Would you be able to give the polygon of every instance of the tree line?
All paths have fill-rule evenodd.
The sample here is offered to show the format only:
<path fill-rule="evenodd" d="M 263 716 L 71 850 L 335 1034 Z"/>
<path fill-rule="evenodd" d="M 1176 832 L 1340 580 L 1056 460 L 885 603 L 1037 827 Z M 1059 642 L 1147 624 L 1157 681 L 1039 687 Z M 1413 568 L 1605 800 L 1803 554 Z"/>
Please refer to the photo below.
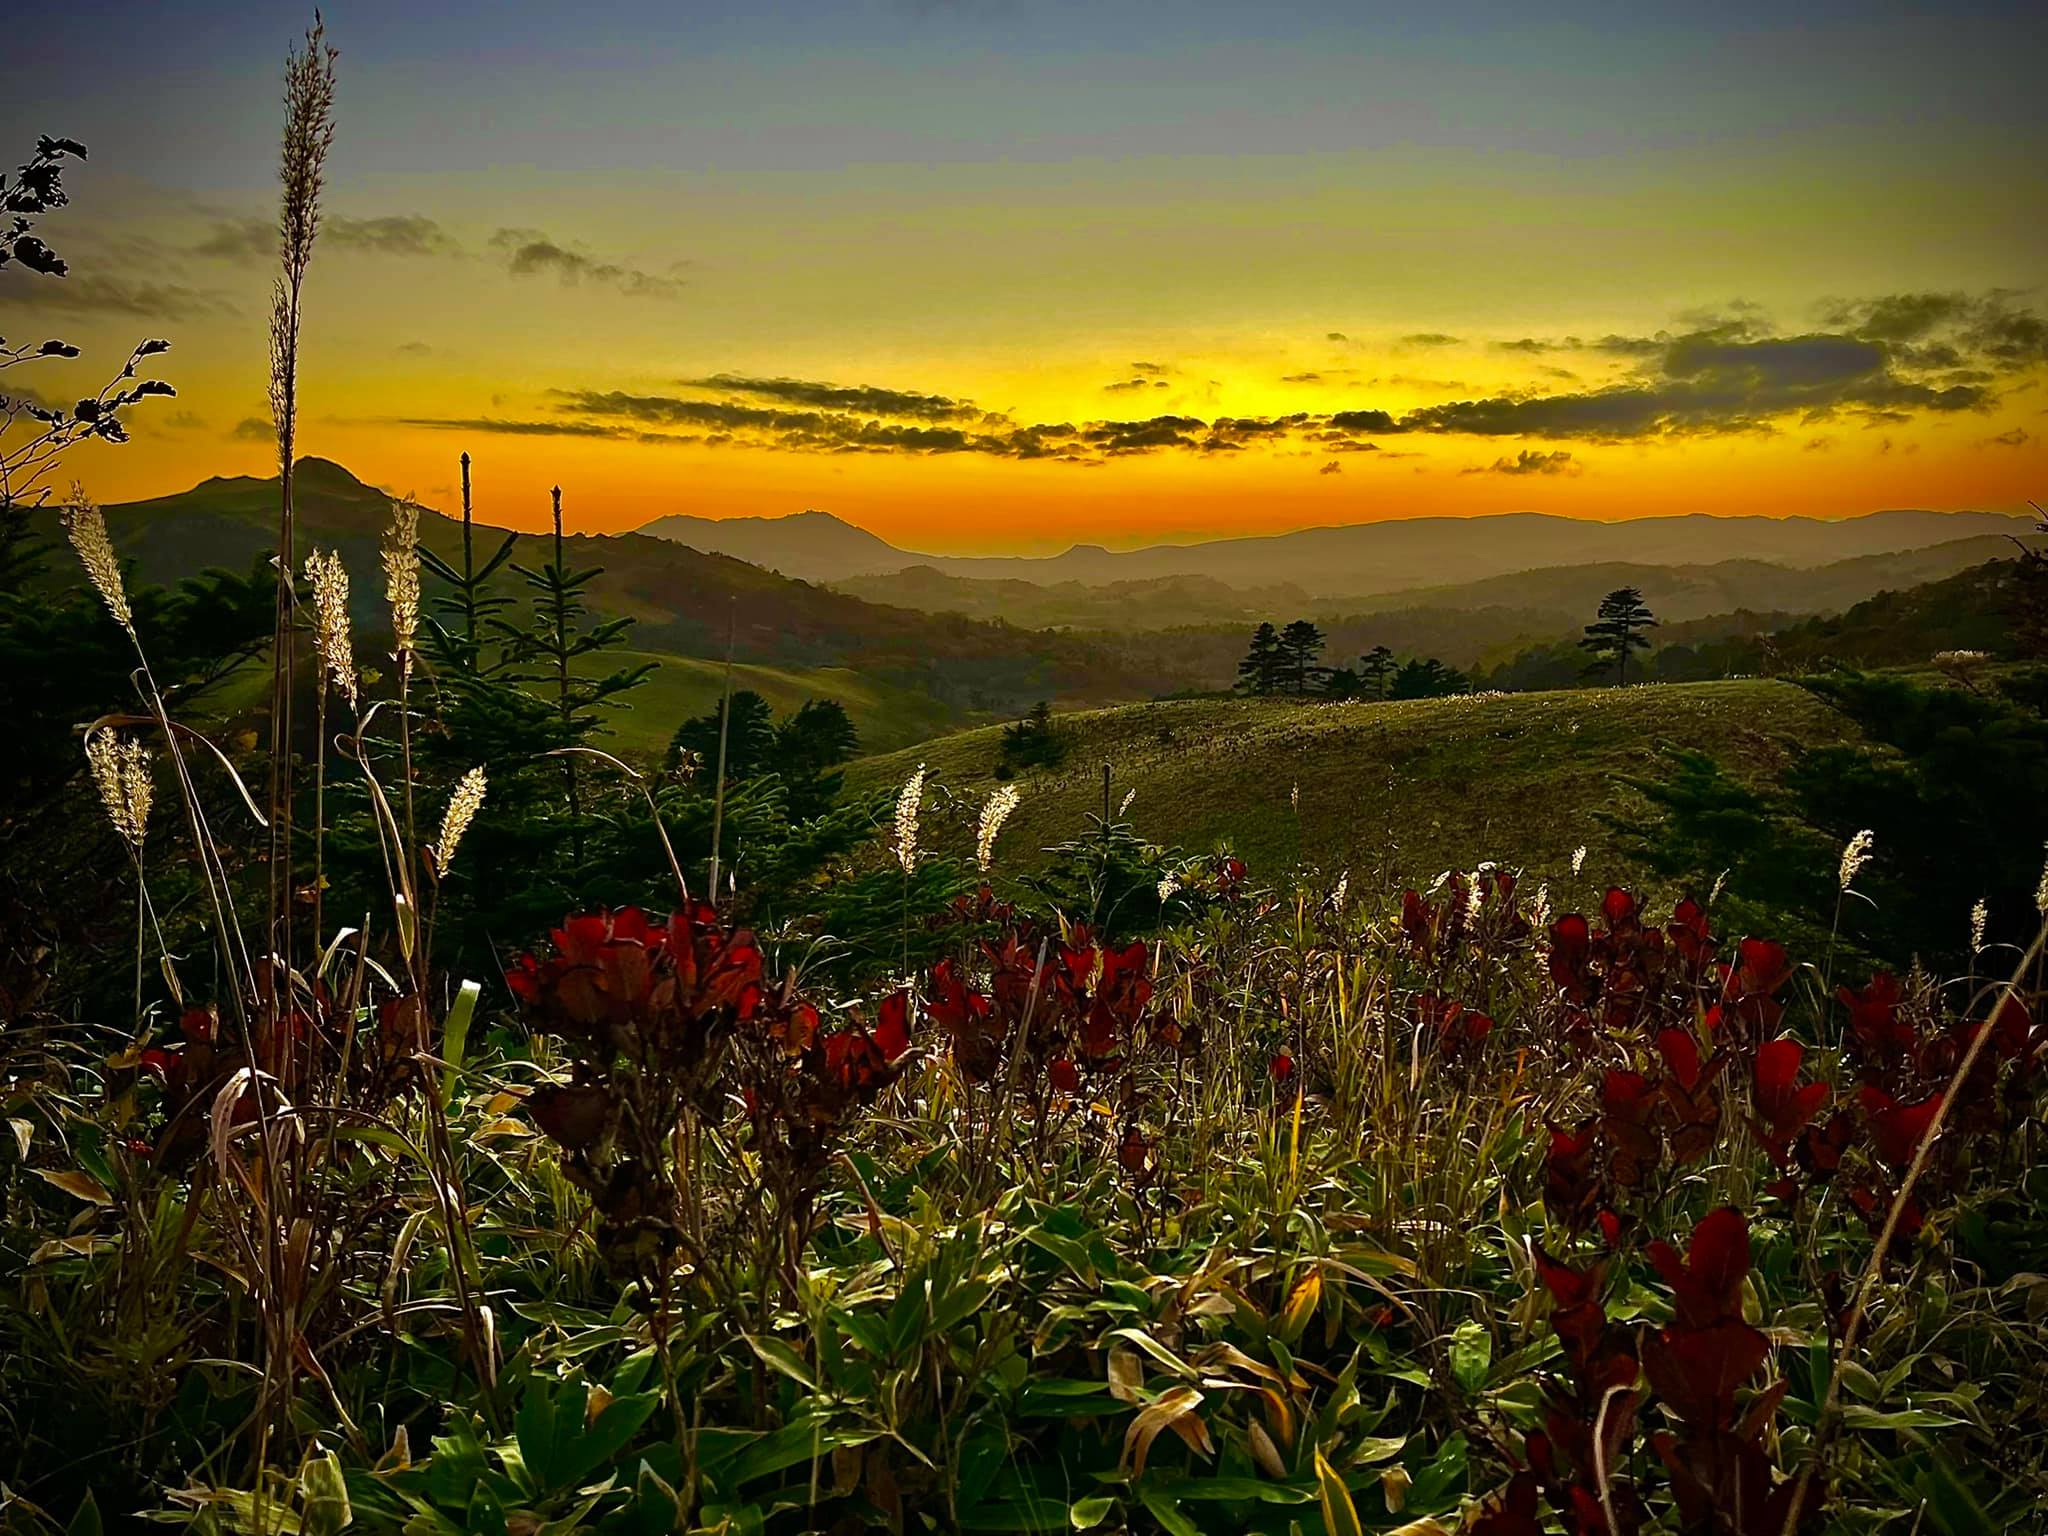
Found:
<path fill-rule="evenodd" d="M 1237 690 L 1251 695 L 1383 700 L 1437 697 L 1473 691 L 1472 678 L 1435 657 L 1399 657 L 1386 645 L 1377 645 L 1356 658 L 1356 666 L 1328 666 L 1320 660 L 1327 641 L 1323 631 L 1310 619 L 1299 618 L 1279 628 L 1269 621 L 1259 624 L 1237 669 Z M 1610 678 L 1617 686 L 1628 682 L 1631 656 L 1650 647 L 1647 631 L 1658 624 L 1638 588 L 1624 587 L 1607 593 L 1576 647 L 1588 654 L 1579 674 L 1584 678 Z"/>

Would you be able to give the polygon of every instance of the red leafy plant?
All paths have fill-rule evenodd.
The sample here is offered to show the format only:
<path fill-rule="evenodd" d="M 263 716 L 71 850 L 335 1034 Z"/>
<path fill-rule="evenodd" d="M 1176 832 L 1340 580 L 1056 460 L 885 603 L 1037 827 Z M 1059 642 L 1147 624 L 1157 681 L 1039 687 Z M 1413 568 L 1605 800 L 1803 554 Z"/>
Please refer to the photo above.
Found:
<path fill-rule="evenodd" d="M 1788 1387 L 1783 1380 L 1741 1397 L 1762 1371 L 1770 1348 L 1767 1336 L 1743 1318 L 1742 1297 L 1751 1262 L 1749 1226 L 1741 1212 L 1722 1206 L 1696 1225 L 1684 1257 L 1665 1241 L 1651 1242 L 1644 1252 L 1673 1293 L 1674 1317 L 1669 1325 L 1643 1333 L 1642 1359 L 1647 1382 L 1672 1423 L 1652 1434 L 1651 1443 L 1668 1472 L 1683 1531 L 1701 1536 L 1775 1536 L 1784 1529 L 1794 1484 L 1779 1478 L 1764 1442 L 1769 1423 Z"/>
<path fill-rule="evenodd" d="M 1565 1371 L 1546 1378 L 1542 1405 L 1543 1427 L 1527 1436 L 1530 1471 L 1573 1536 L 1607 1536 L 1611 1529 L 1633 1534 L 1647 1518 L 1641 1500 L 1626 1473 L 1636 1436 L 1638 1356 L 1630 1331 L 1608 1319 L 1602 1297 L 1608 1273 L 1604 1261 L 1579 1269 L 1550 1256 L 1539 1243 L 1534 1250 L 1538 1278 L 1551 1299 L 1551 1325 L 1563 1348 Z M 1613 1509 L 1612 1528 L 1606 1511 Z"/>
<path fill-rule="evenodd" d="M 727 929 L 710 906 L 696 903 L 659 925 L 635 908 L 572 915 L 552 935 L 553 954 L 520 956 L 507 975 L 531 1025 L 566 1041 L 573 1056 L 571 1080 L 535 1090 L 527 1104 L 537 1126 L 563 1149 L 566 1175 L 590 1197 L 597 1215 L 599 1248 L 613 1273 L 660 1288 L 684 1239 L 672 1144 L 685 1119 L 716 1119 L 731 1038 L 762 1010 L 762 957 L 751 931 Z"/>

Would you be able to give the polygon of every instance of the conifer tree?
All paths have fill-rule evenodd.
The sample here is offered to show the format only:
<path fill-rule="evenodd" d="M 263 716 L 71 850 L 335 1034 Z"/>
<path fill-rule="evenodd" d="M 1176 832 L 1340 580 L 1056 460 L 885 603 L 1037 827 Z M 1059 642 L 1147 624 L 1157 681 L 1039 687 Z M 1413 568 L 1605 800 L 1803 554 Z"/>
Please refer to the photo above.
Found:
<path fill-rule="evenodd" d="M 1377 645 L 1361 656 L 1360 674 L 1369 697 L 1382 700 L 1386 698 L 1397 668 L 1393 652 L 1386 645 Z"/>
<path fill-rule="evenodd" d="M 541 688 L 549 697 L 563 744 L 577 743 L 604 730 L 600 710 L 643 681 L 656 665 L 651 662 L 595 675 L 577 670 L 579 661 L 619 647 L 634 621 L 628 616 L 589 623 L 584 591 L 603 570 L 600 566 L 572 572 L 566 564 L 560 486 L 551 488 L 553 515 L 553 561 L 537 569 L 514 564 L 534 593 L 534 620 L 522 630 L 500 623 L 514 657 L 513 681 Z M 563 756 L 563 776 L 572 847 L 579 861 L 582 853 L 582 809 L 576 756 Z"/>
<path fill-rule="evenodd" d="M 1649 649 L 1650 643 L 1646 630 L 1656 627 L 1657 621 L 1646 605 L 1640 589 L 1624 587 L 1609 592 L 1599 605 L 1596 622 L 1587 626 L 1579 646 L 1592 655 L 1585 669 L 1588 676 L 1595 676 L 1612 669 L 1617 686 L 1626 684 L 1630 652 Z"/>
<path fill-rule="evenodd" d="M 1302 618 L 1289 623 L 1279 636 L 1281 659 L 1281 678 L 1296 695 L 1305 695 L 1325 669 L 1317 663 L 1326 639 L 1323 633 L 1310 619 Z"/>
<path fill-rule="evenodd" d="M 1247 693 L 1263 696 L 1276 692 L 1282 677 L 1283 653 L 1279 634 L 1270 622 L 1260 623 L 1254 634 L 1247 654 L 1238 666 L 1238 688 Z"/>

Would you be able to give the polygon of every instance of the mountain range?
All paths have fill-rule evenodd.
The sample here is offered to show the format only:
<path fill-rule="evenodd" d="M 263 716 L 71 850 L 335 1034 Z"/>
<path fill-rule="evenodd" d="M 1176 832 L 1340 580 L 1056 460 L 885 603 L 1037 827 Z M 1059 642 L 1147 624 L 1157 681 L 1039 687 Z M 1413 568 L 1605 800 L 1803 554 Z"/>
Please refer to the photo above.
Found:
<path fill-rule="evenodd" d="M 956 578 L 1093 586 L 1168 578 L 1206 578 L 1232 588 L 1298 586 L 1310 599 L 1348 601 L 1422 588 L 1464 584 L 1541 568 L 1619 562 L 1642 566 L 1693 566 L 1745 559 L 1798 568 L 2024 530 L 2026 520 L 1998 513 L 1892 510 L 1845 518 L 1682 515 L 1599 522 L 1522 511 L 1489 516 L 1412 518 L 1118 551 L 1082 544 L 1050 557 L 954 557 L 908 552 L 828 513 L 813 511 L 782 518 L 662 517 L 642 527 L 643 533 L 750 560 L 814 582 L 849 582 L 921 567 Z"/>
<path fill-rule="evenodd" d="M 1021 713 L 1041 698 L 1067 707 L 1147 697 L 1174 684 L 1166 674 L 1139 670 L 1082 637 L 1025 631 L 1002 623 L 864 600 L 733 558 L 638 533 L 568 536 L 563 558 L 572 569 L 603 568 L 587 591 L 592 607 L 605 616 L 632 616 L 635 659 L 723 660 L 728 650 L 743 668 L 771 669 L 789 694 L 843 695 L 848 672 L 881 686 L 887 706 L 861 726 L 877 745 L 912 729 Z M 115 548 L 140 582 L 172 583 L 214 566 L 246 571 L 274 548 L 278 480 L 244 476 L 211 478 L 181 493 L 103 508 Z M 352 606 L 363 630 L 382 623 L 377 545 L 390 518 L 390 497 L 331 461 L 307 457 L 295 467 L 294 489 L 300 560 L 313 544 L 337 551 L 354 575 Z M 421 519 L 421 544 L 445 558 L 460 557 L 460 521 L 434 514 Z M 514 563 L 536 567 L 551 557 L 543 536 L 522 535 Z M 507 530 L 477 523 L 473 535 L 479 563 L 496 550 Z M 692 698 L 715 697 L 719 679 L 700 666 L 681 669 L 702 682 Z M 61 545 L 54 509 L 41 514 L 37 534 Z M 522 591 L 522 577 L 508 568 L 498 578 L 507 591 Z M 74 580 L 69 561 L 52 561 L 52 573 Z"/>

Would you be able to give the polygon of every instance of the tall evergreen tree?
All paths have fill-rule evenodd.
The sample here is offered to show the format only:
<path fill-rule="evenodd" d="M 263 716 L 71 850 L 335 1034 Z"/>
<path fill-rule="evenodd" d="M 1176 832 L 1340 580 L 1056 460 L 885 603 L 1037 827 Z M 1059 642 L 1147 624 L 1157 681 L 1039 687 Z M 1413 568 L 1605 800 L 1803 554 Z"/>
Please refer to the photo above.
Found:
<path fill-rule="evenodd" d="M 1325 642 L 1324 633 L 1309 619 L 1301 618 L 1289 623 L 1279 635 L 1282 680 L 1296 695 L 1305 695 L 1318 678 L 1327 670 L 1317 663 Z"/>
<path fill-rule="evenodd" d="M 1377 645 L 1361 656 L 1360 676 L 1365 685 L 1368 696 L 1377 699 L 1386 699 L 1397 667 L 1393 652 L 1386 645 Z"/>
<path fill-rule="evenodd" d="M 1260 623 L 1255 631 L 1245 658 L 1238 665 L 1238 689 L 1256 695 L 1268 695 L 1276 692 L 1283 678 L 1284 655 L 1279 634 L 1270 622 Z"/>
<path fill-rule="evenodd" d="M 684 721 L 672 736 L 667 759 L 671 772 L 681 767 L 686 753 L 695 759 L 695 779 L 700 783 L 711 786 L 719 768 L 721 732 L 725 739 L 725 775 L 729 783 L 750 780 L 775 768 L 777 735 L 771 707 L 761 695 L 750 689 L 739 689 L 728 700 L 721 699 L 709 712 Z M 730 727 L 724 730 L 729 711 Z"/>
<path fill-rule="evenodd" d="M 1590 653 L 1592 658 L 1586 665 L 1586 675 L 1593 676 L 1612 670 L 1617 685 L 1625 685 L 1631 651 L 1648 649 L 1651 644 L 1645 631 L 1658 625 L 1638 588 L 1624 587 L 1611 591 L 1600 602 L 1595 623 L 1586 626 L 1580 647 Z"/>
<path fill-rule="evenodd" d="M 497 614 L 514 602 L 511 596 L 491 589 L 491 579 L 513 554 L 519 535 L 508 531 L 496 552 L 479 567 L 474 556 L 470 455 L 465 450 L 460 457 L 462 510 L 462 563 L 459 569 L 422 545 L 416 551 L 424 569 L 452 589 L 436 597 L 426 623 L 431 657 L 450 679 L 466 674 L 485 675 L 511 661 L 510 651 L 501 651 L 493 663 L 486 664 L 484 635 Z"/>
<path fill-rule="evenodd" d="M 553 561 L 537 569 L 514 565 L 534 592 L 534 619 L 525 629 L 506 629 L 516 668 L 513 681 L 540 687 L 549 697 L 563 738 L 580 739 L 603 731 L 601 708 L 617 706 L 618 696 L 639 685 L 655 667 L 654 663 L 593 674 L 577 664 L 621 645 L 634 620 L 629 617 L 589 622 L 584 590 L 602 571 L 601 566 L 573 572 L 566 567 L 560 486 L 551 489 L 553 509 Z M 580 859 L 582 811 L 577 758 L 571 754 L 563 758 L 563 775 L 572 845 Z"/>

